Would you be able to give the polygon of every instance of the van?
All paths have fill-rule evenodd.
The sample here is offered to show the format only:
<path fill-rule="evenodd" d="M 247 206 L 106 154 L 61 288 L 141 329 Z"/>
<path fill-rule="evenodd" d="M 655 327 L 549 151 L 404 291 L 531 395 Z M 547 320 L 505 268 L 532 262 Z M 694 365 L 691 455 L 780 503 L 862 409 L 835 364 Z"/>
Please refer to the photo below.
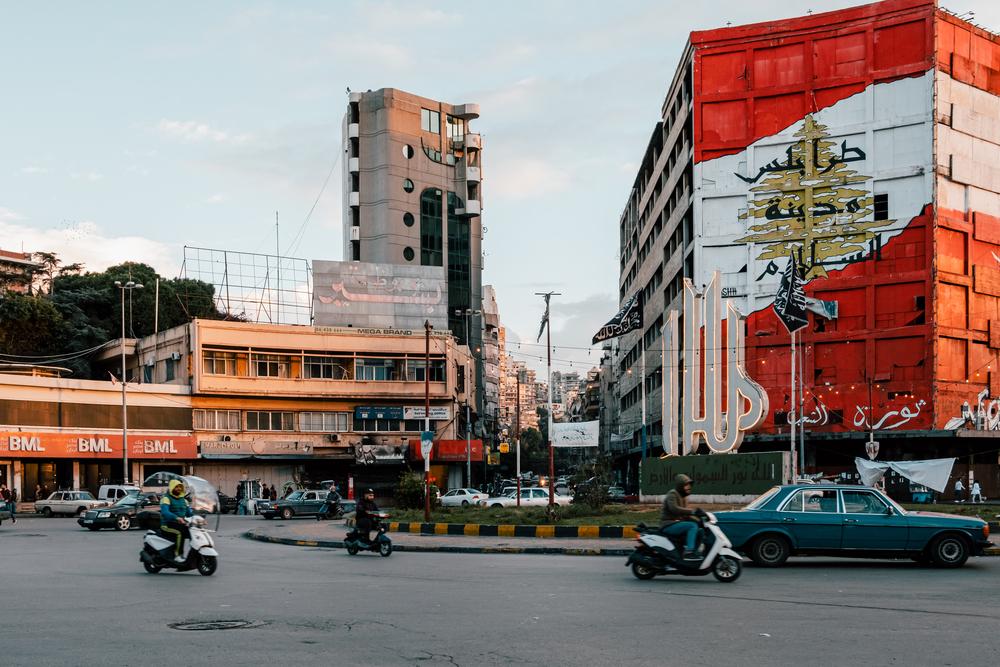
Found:
<path fill-rule="evenodd" d="M 98 499 L 112 504 L 129 495 L 139 494 L 141 491 L 139 487 L 122 485 L 101 485 L 98 494 Z"/>

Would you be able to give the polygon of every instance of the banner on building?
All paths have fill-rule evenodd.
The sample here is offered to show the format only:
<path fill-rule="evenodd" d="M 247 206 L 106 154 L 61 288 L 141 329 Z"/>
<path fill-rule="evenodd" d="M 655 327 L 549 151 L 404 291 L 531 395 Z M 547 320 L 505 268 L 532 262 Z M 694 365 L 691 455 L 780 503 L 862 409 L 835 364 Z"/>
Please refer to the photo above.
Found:
<path fill-rule="evenodd" d="M 122 457 L 122 433 L 70 432 L 30 432 L 26 431 L 0 432 L 0 457 L 33 458 L 117 459 Z M 130 434 L 128 438 L 129 446 L 128 456 L 133 459 L 192 459 L 198 456 L 194 437 L 190 434 Z"/>
<path fill-rule="evenodd" d="M 806 306 L 806 299 L 796 265 L 794 254 L 790 253 L 788 262 L 775 298 L 774 309 L 790 333 L 794 333 L 808 325 Z"/>
<path fill-rule="evenodd" d="M 467 458 L 467 451 L 473 461 L 483 462 L 484 458 L 484 449 L 482 441 L 478 439 L 468 440 L 435 440 L 433 445 L 432 462 L 465 462 Z M 410 457 L 411 461 L 423 461 L 420 446 L 420 440 L 409 440 Z"/>
<path fill-rule="evenodd" d="M 599 447 L 599 420 L 585 422 L 557 423 L 551 423 L 551 439 L 553 447 Z"/>
<path fill-rule="evenodd" d="M 405 460 L 406 447 L 402 445 L 368 444 L 355 445 L 355 455 L 356 463 L 360 465 L 389 464 L 402 464 Z"/>
<path fill-rule="evenodd" d="M 663 459 L 655 457 L 643 460 L 640 470 L 640 488 L 642 496 L 662 496 L 675 487 L 675 477 L 679 474 L 686 474 L 694 480 L 694 495 L 743 495 L 760 494 L 774 486 L 782 484 L 787 474 L 789 452 L 769 452 L 746 454 L 671 456 Z"/>
<path fill-rule="evenodd" d="M 242 441 L 230 440 L 211 440 L 198 442 L 201 456 L 209 458 L 247 458 L 258 456 L 295 458 L 312 456 L 314 446 L 312 442 L 249 440 Z"/>
<path fill-rule="evenodd" d="M 624 335 L 632 331 L 641 329 L 643 325 L 643 318 L 641 292 L 637 292 L 624 304 L 617 314 L 596 333 L 593 338 L 593 344 Z"/>

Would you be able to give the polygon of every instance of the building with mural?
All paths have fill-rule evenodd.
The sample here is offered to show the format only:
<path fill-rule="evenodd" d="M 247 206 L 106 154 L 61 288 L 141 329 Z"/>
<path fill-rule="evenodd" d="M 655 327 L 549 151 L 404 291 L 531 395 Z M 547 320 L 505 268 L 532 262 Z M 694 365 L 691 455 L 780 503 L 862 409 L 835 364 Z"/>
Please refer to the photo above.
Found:
<path fill-rule="evenodd" d="M 671 85 L 620 222 L 621 241 L 619 293 L 622 303 L 641 290 L 645 301 L 645 330 L 617 340 L 613 350 L 617 419 L 612 418 L 613 448 L 621 460 L 636 458 L 642 392 L 637 369 L 645 367 L 647 431 L 654 449 L 662 432 L 660 336 L 665 312 L 678 308 L 685 278 L 702 290 L 719 270 L 723 297 L 747 316 L 745 353 L 748 375 L 766 389 L 770 408 L 762 427 L 747 437 L 742 451 L 787 449 L 792 419 L 805 430 L 805 470 L 831 472 L 849 469 L 870 438 L 880 443 L 883 458 L 904 460 L 956 455 L 961 475 L 973 469 L 985 488 L 996 487 L 997 448 L 987 432 L 1000 428 L 1000 320 L 1000 170 L 1000 38 L 924 0 L 889 0 L 839 11 L 692 33 Z M 804 409 L 792 404 L 790 336 L 771 306 L 789 262 L 803 281 L 811 312 L 797 345 Z"/>

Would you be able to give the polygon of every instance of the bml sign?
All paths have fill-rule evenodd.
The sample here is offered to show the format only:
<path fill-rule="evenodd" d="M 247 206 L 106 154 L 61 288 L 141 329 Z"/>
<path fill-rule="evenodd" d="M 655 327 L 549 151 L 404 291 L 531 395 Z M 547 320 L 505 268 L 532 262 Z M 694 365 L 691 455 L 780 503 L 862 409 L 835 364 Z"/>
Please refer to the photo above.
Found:
<path fill-rule="evenodd" d="M 725 348 L 723 345 L 723 303 L 720 285 L 720 273 L 716 270 L 704 293 L 697 293 L 689 279 L 684 280 L 683 310 L 685 315 L 684 358 L 682 363 L 678 343 L 678 314 L 676 310 L 668 314 L 662 337 L 664 383 L 662 392 L 664 450 L 674 455 L 684 455 L 698 451 L 699 439 L 703 439 L 714 454 L 737 451 L 745 433 L 760 425 L 768 414 L 769 404 L 767 392 L 747 375 L 744 362 L 745 342 L 744 330 L 746 318 L 730 303 L 726 304 Z M 684 382 L 683 398 L 679 399 L 680 374 Z M 683 401 L 678 419 L 678 400 Z M 726 394 L 723 402 L 724 369 Z"/>

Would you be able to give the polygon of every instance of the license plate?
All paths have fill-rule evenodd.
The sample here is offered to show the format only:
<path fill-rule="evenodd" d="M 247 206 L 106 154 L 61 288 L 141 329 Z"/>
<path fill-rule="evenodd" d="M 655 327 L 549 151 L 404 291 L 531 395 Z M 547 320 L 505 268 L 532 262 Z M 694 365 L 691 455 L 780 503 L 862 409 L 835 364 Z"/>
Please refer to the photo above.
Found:
<path fill-rule="evenodd" d="M 82 522 L 85 524 L 89 524 L 93 523 L 94 520 L 92 519 L 86 519 Z"/>

